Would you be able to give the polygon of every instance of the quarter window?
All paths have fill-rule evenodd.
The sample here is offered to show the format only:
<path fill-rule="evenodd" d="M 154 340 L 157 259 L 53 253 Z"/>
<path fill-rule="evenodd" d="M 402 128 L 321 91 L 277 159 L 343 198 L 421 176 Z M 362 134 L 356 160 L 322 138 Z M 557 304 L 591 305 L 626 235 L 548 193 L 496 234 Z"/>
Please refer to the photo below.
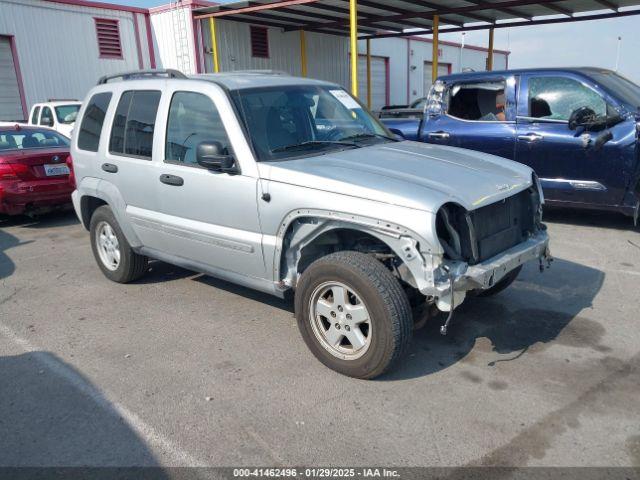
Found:
<path fill-rule="evenodd" d="M 111 99 L 112 93 L 97 93 L 90 100 L 83 117 L 78 135 L 78 148 L 82 150 L 97 152 L 101 133 L 107 109 Z"/>
<path fill-rule="evenodd" d="M 595 111 L 598 116 L 606 116 L 607 106 L 603 98 L 596 92 L 576 80 L 560 77 L 534 77 L 529 80 L 529 117 L 535 118 L 568 121 L 573 111 L 581 107 L 588 107 Z"/>
<path fill-rule="evenodd" d="M 175 92 L 171 102 L 167 126 L 167 135 L 165 149 L 165 157 L 166 161 L 182 163 L 186 165 L 196 165 L 196 150 L 198 145 L 203 142 L 220 142 L 222 154 L 230 154 L 232 149 L 222 121 L 218 111 L 211 99 L 203 94 L 188 92 Z"/>
<path fill-rule="evenodd" d="M 448 114 L 453 117 L 465 120 L 476 121 L 505 121 L 506 117 L 505 108 L 506 104 L 505 93 L 505 81 L 488 81 L 486 82 L 460 83 L 451 86 L 448 93 Z"/>
<path fill-rule="evenodd" d="M 31 124 L 36 125 L 37 125 L 38 121 L 38 117 L 40 112 L 40 107 L 35 107 L 31 119 Z"/>
<path fill-rule="evenodd" d="M 161 95 L 160 91 L 128 91 L 123 93 L 118 104 L 112 128 L 109 149 L 110 153 L 146 159 L 151 159 L 152 153 L 154 131 L 158 107 Z"/>

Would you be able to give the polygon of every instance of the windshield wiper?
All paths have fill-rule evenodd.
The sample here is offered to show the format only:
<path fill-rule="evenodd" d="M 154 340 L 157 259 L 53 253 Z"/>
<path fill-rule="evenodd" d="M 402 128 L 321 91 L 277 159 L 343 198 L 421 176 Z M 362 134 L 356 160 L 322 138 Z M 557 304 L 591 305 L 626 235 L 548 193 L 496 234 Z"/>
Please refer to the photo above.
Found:
<path fill-rule="evenodd" d="M 312 140 L 310 141 L 306 141 L 301 143 L 293 144 L 275 148 L 270 150 L 271 153 L 275 153 L 288 151 L 306 147 L 308 146 L 325 145 L 337 145 L 344 146 L 352 148 L 361 148 L 354 143 L 350 142 L 340 141 L 328 141 Z"/>
<path fill-rule="evenodd" d="M 396 142 L 399 141 L 398 139 L 385 135 L 373 133 L 358 133 L 360 134 L 351 135 L 346 137 L 340 138 L 340 141 L 351 140 L 355 140 L 371 138 L 380 138 Z"/>

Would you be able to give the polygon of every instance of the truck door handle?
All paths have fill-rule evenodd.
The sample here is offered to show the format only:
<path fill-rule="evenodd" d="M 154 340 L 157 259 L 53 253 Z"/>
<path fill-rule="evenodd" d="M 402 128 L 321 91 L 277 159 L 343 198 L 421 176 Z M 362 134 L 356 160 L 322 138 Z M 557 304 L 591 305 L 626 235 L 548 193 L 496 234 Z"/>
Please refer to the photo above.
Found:
<path fill-rule="evenodd" d="M 544 138 L 542 135 L 535 133 L 527 133 L 529 134 L 522 135 L 518 135 L 517 139 L 532 143 L 535 142 L 542 140 Z"/>
<path fill-rule="evenodd" d="M 175 186 L 181 186 L 185 183 L 184 182 L 183 178 L 178 176 L 167 174 L 162 174 L 160 177 L 160 181 L 165 184 Z"/>
<path fill-rule="evenodd" d="M 101 167 L 103 171 L 110 173 L 116 173 L 118 172 L 118 168 L 117 165 L 112 164 L 108 163 L 104 163 Z"/>
<path fill-rule="evenodd" d="M 445 139 L 450 139 L 450 135 L 448 132 L 444 132 L 440 131 L 441 132 L 430 132 L 428 135 L 429 138 L 446 140 Z"/>

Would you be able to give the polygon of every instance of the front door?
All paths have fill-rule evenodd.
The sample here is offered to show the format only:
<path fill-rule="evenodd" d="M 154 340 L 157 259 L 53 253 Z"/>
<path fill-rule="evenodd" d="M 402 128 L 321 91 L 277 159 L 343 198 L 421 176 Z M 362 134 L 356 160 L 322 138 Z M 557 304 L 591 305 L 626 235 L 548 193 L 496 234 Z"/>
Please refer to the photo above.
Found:
<path fill-rule="evenodd" d="M 602 95 L 585 80 L 570 73 L 547 75 L 526 75 L 521 86 L 517 126 L 516 160 L 532 167 L 540 178 L 546 196 L 549 200 L 558 202 L 614 205 L 619 204 L 624 193 L 625 183 L 621 161 L 625 157 L 617 151 L 629 132 L 627 121 L 610 128 L 614 138 L 599 149 L 596 145 L 596 140 L 603 131 L 589 132 L 582 127 L 574 129 L 569 128 L 568 120 L 573 111 L 581 107 L 590 107 L 599 117 L 614 113 L 613 108 Z"/>
<path fill-rule="evenodd" d="M 257 209 L 257 178 L 242 173 L 232 174 L 211 171 L 200 166 L 196 160 L 196 149 L 201 142 L 219 142 L 224 152 L 237 156 L 221 118 L 221 112 L 227 121 L 234 115 L 221 88 L 212 84 L 201 93 L 175 87 L 168 95 L 162 108 L 161 117 L 167 119 L 162 156 L 160 162 L 160 177 L 156 179 L 159 208 L 159 219 L 163 224 L 164 248 L 170 254 L 208 266 L 257 278 L 265 278 L 265 268 L 261 245 L 261 233 Z"/>
<path fill-rule="evenodd" d="M 474 78 L 447 84 L 443 96 L 444 102 L 440 113 L 428 115 L 422 125 L 420 139 L 426 142 L 475 150 L 512 159 L 514 154 L 515 146 L 515 81 L 512 76 L 508 78 L 491 76 L 486 78 Z"/>

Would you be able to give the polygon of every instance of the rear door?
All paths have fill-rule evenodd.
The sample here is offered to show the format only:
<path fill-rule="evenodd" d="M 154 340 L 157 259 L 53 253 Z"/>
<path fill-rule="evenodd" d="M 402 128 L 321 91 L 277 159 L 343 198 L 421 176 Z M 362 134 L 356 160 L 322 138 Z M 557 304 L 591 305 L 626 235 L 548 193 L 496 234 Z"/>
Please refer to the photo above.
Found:
<path fill-rule="evenodd" d="M 421 139 L 429 143 L 447 145 L 480 151 L 512 159 L 515 152 L 515 115 L 516 111 L 515 94 L 516 81 L 514 77 L 487 76 L 464 80 L 457 80 L 446 84 L 442 112 L 428 115 L 422 125 Z"/>
<path fill-rule="evenodd" d="M 255 164 L 229 101 L 221 88 L 213 84 L 198 83 L 198 91 L 193 91 L 193 81 L 176 82 L 166 91 L 160 114 L 165 128 L 158 132 L 158 142 L 154 157 L 159 169 L 154 179 L 158 202 L 158 220 L 162 225 L 164 249 L 169 253 L 203 265 L 256 278 L 265 278 L 265 266 L 262 253 L 262 239 L 257 206 L 257 178 Z M 232 174 L 212 171 L 202 167 L 196 162 L 196 149 L 201 142 L 219 142 L 222 151 L 235 157 L 241 172 Z"/>
<path fill-rule="evenodd" d="M 573 130 L 569 128 L 568 119 L 573 111 L 581 107 L 589 107 L 599 116 L 614 113 L 614 107 L 609 99 L 589 81 L 571 72 L 545 74 L 526 74 L 521 85 L 517 125 L 516 160 L 533 168 L 540 178 L 546 197 L 550 200 L 562 202 L 615 205 L 620 203 L 625 190 L 625 155 L 621 150 L 628 142 L 624 138 L 635 133 L 627 121 L 610 128 L 614 138 L 602 148 L 595 148 L 595 141 L 601 132 L 586 132 L 581 126 Z"/>

